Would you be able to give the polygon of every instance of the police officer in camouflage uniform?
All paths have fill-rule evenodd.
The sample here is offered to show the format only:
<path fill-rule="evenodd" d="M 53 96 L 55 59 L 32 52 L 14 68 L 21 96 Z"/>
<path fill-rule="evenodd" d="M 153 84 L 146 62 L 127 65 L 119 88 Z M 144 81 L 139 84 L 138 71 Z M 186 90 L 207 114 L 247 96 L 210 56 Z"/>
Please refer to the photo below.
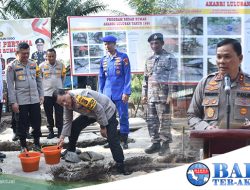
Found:
<path fill-rule="evenodd" d="M 21 151 L 24 151 L 25 148 L 27 148 L 26 139 L 27 136 L 26 131 L 30 120 L 30 123 L 33 129 L 34 145 L 34 150 L 40 150 L 41 123 L 40 103 L 43 103 L 44 98 L 43 92 L 42 79 L 40 74 L 40 70 L 37 64 L 33 61 L 29 59 L 30 52 L 30 48 L 28 44 L 24 42 L 18 44 L 16 52 L 16 59 L 12 62 L 8 64 L 7 71 L 8 98 L 12 108 L 13 112 L 18 113 L 17 128 L 17 135 L 19 136 L 21 147 Z"/>
<path fill-rule="evenodd" d="M 99 91 L 104 94 L 108 96 L 115 104 L 117 108 L 119 114 L 120 128 L 120 132 L 121 138 L 123 142 L 123 148 L 126 149 L 129 147 L 127 142 L 129 131 L 128 100 L 131 93 L 131 72 L 129 59 L 127 54 L 120 52 L 115 49 L 117 39 L 113 36 L 105 36 L 103 39 L 104 44 L 107 51 L 107 55 L 102 58 L 100 63 L 99 82 Z"/>
<path fill-rule="evenodd" d="M 144 75 L 144 79 L 142 89 L 142 103 L 147 103 L 147 116 L 146 120 L 149 132 L 151 139 L 152 145 L 144 150 L 148 154 L 159 152 L 160 156 L 166 155 L 169 151 L 169 145 L 172 141 L 171 128 L 171 120 L 170 105 L 172 93 L 176 90 L 175 86 L 168 84 L 172 81 L 177 81 L 178 72 L 177 69 L 177 62 L 176 58 L 165 50 L 163 48 L 164 42 L 162 33 L 153 33 L 148 39 L 152 50 L 155 53 L 146 60 Z"/>
<path fill-rule="evenodd" d="M 37 51 L 32 54 L 31 59 L 35 60 L 39 66 L 42 62 L 44 62 L 46 58 L 46 51 L 43 50 L 44 46 L 44 42 L 45 43 L 43 39 L 42 38 L 38 38 L 38 40 L 37 38 L 35 42 L 37 49 Z"/>
<path fill-rule="evenodd" d="M 65 78 L 66 72 L 66 70 L 64 64 L 56 60 L 56 51 L 53 49 L 48 49 L 47 52 L 47 61 L 44 62 L 39 65 L 43 78 L 44 96 L 44 108 L 47 119 L 47 126 L 49 130 L 49 133 L 47 137 L 49 139 L 51 139 L 55 137 L 53 127 L 54 127 L 53 108 L 55 111 L 55 125 L 58 130 L 58 137 L 59 139 L 60 135 L 63 125 L 63 107 L 54 102 L 52 96 L 53 92 L 58 88 L 63 88 L 63 83 Z"/>
<path fill-rule="evenodd" d="M 226 128 L 227 109 L 226 108 L 226 93 L 224 89 L 224 75 L 229 74 L 231 81 L 231 85 L 230 102 L 231 106 L 230 119 L 230 128 L 250 128 L 250 75 L 243 73 L 240 66 L 243 58 L 241 44 L 237 40 L 233 39 L 225 39 L 217 44 L 217 51 L 216 60 L 218 68 L 218 72 L 209 75 L 201 80 L 196 88 L 190 105 L 188 111 L 188 123 L 191 128 L 197 130 L 210 130 L 220 128 Z"/>
<path fill-rule="evenodd" d="M 76 148 L 76 144 L 81 131 L 82 130 L 89 125 L 97 121 L 100 125 L 100 131 L 102 136 L 107 138 L 110 148 L 113 157 L 117 164 L 118 172 L 125 174 L 129 174 L 124 170 L 124 155 L 122 150 L 117 132 L 117 128 L 118 122 L 116 118 L 116 108 L 113 102 L 106 96 L 95 91 L 88 89 L 83 89 L 71 90 L 66 93 L 61 88 L 53 92 L 53 98 L 59 105 L 64 106 L 64 124 L 58 145 L 62 146 L 64 142 L 64 138 L 69 135 L 69 145 L 67 149 L 68 150 L 65 156 L 65 160 L 73 162 L 80 162 L 79 158 L 73 160 L 71 155 L 75 155 Z M 73 120 L 73 113 L 74 111 L 80 114 L 77 118 Z"/>

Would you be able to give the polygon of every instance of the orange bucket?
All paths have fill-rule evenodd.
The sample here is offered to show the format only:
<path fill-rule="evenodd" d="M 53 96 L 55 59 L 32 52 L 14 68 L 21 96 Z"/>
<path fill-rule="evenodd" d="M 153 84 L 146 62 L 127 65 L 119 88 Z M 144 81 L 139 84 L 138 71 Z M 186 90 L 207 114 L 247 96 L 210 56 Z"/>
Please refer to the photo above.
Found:
<path fill-rule="evenodd" d="M 61 152 L 61 148 L 58 146 L 46 146 L 48 147 L 44 147 L 43 146 L 42 151 L 44 154 L 45 159 L 46 163 L 46 164 L 50 164 L 50 165 L 54 164 L 58 164 L 60 162 Z"/>
<path fill-rule="evenodd" d="M 37 171 L 39 168 L 40 157 L 41 153 L 39 152 L 22 152 L 24 153 L 20 153 L 18 157 L 20 158 L 22 166 L 22 168 L 24 172 L 28 172 Z"/>

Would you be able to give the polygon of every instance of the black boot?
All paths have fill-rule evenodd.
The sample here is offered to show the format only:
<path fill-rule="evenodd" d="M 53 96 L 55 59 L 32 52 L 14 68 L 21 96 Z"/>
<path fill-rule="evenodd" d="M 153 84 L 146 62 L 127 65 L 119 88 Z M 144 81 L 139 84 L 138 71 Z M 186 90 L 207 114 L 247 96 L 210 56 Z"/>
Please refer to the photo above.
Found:
<path fill-rule="evenodd" d="M 34 138 L 34 143 L 33 150 L 38 152 L 42 152 L 41 151 L 40 138 L 38 137 L 39 138 Z"/>
<path fill-rule="evenodd" d="M 105 143 L 107 144 L 103 145 L 104 148 L 110 148 L 109 143 Z"/>
<path fill-rule="evenodd" d="M 49 135 L 48 133 L 47 139 L 51 139 L 55 137 L 54 132 L 52 127 L 47 128 L 49 129 Z"/>
<path fill-rule="evenodd" d="M 6 158 L 6 155 L 5 154 L 0 152 L 0 157 L 1 159 Z"/>
<path fill-rule="evenodd" d="M 116 163 L 116 168 L 118 173 L 121 174 L 125 175 L 129 175 L 132 173 L 127 171 L 126 172 L 125 167 L 124 163 Z"/>
<path fill-rule="evenodd" d="M 159 156 L 164 156 L 170 153 L 170 149 L 169 144 L 168 142 L 163 142 L 159 152 Z"/>
<path fill-rule="evenodd" d="M 128 138 L 129 137 L 125 136 L 123 138 L 123 146 L 122 144 L 123 148 L 124 149 L 128 149 L 128 141 L 127 143 Z"/>
<path fill-rule="evenodd" d="M 153 143 L 151 146 L 146 149 L 145 148 L 145 153 L 150 154 L 152 154 L 160 151 L 161 146 L 160 143 Z"/>
<path fill-rule="evenodd" d="M 19 138 L 15 132 L 12 139 L 12 141 L 16 141 L 20 139 Z"/>
<path fill-rule="evenodd" d="M 128 149 L 128 134 L 120 134 L 121 136 L 120 137 L 122 144 L 123 149 Z"/>

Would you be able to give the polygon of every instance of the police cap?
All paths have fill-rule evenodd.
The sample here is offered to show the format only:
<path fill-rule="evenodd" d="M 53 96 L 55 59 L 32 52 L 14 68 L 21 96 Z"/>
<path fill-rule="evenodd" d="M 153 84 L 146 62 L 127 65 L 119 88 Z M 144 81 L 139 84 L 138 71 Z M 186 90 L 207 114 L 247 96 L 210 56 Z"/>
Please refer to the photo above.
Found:
<path fill-rule="evenodd" d="M 44 44 L 44 40 L 42 38 L 38 38 L 37 40 L 36 38 L 35 44 L 42 43 Z"/>
<path fill-rule="evenodd" d="M 151 35 L 150 35 L 148 39 L 148 42 L 151 42 L 153 40 L 158 40 L 163 41 L 163 35 L 160 33 L 155 33 Z"/>
<path fill-rule="evenodd" d="M 114 42 L 114 44 L 117 40 L 117 38 L 111 35 L 109 35 L 102 38 L 103 43 L 104 42 Z"/>

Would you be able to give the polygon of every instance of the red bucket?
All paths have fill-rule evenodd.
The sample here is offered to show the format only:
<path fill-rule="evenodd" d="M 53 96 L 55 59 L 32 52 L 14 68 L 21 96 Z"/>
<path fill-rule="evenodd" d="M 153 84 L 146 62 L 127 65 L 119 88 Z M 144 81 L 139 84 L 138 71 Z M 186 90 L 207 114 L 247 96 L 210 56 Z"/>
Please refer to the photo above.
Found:
<path fill-rule="evenodd" d="M 22 152 L 24 153 L 20 153 L 18 157 L 20 158 L 22 166 L 22 168 L 24 172 L 28 172 L 37 171 L 39 168 L 40 157 L 41 153 L 39 152 Z"/>
<path fill-rule="evenodd" d="M 47 165 L 48 164 L 52 165 L 54 164 L 58 164 L 60 162 L 61 152 L 61 148 L 58 146 L 46 146 L 48 147 L 44 147 L 43 146 L 42 151 L 44 154 L 45 160 Z"/>

